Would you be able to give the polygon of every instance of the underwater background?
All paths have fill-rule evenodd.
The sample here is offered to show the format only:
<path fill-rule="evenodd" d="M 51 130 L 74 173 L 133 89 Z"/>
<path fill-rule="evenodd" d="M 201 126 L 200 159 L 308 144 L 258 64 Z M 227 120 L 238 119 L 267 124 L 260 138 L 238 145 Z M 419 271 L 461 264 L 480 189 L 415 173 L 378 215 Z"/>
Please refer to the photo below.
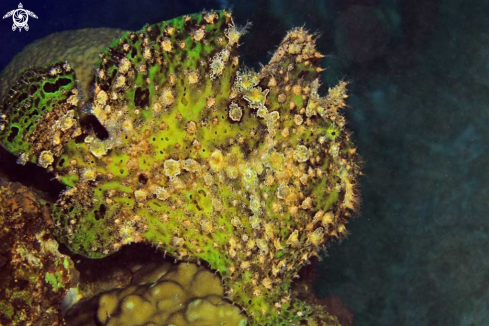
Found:
<path fill-rule="evenodd" d="M 26 45 L 53 32 L 90 27 L 111 27 L 136 31 L 145 25 L 208 9 L 230 8 L 237 24 L 243 25 L 250 21 L 253 25 L 242 40 L 240 60 L 257 69 L 256 62 L 265 64 L 288 30 L 299 25 L 319 34 L 318 48 L 321 53 L 332 54 L 323 60 L 328 68 L 323 74 L 324 87 L 344 79 L 350 82 L 347 115 L 348 125 L 363 161 L 363 175 L 360 180 L 362 199 L 361 214 L 347 225 L 350 233 L 346 239 L 329 247 L 317 270 L 315 290 L 319 297 L 337 296 L 354 316 L 354 325 L 489 325 L 489 174 L 489 19 L 489 1 L 438 0 L 331 0 L 163 1 L 63 1 L 23 2 L 24 8 L 34 12 L 39 18 L 29 19 L 30 31 L 11 31 L 11 18 L 0 21 L 0 71 Z M 7 0 L 0 3 L 1 14 L 17 8 L 19 2 Z M 21 180 L 22 176 L 11 175 L 12 180 Z"/>

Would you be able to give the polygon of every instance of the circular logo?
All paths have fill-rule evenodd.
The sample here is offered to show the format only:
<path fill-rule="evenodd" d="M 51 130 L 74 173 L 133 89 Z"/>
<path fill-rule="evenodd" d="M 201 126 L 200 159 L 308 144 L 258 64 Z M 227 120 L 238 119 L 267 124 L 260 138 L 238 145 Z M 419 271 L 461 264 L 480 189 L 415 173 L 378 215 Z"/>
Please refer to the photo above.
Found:
<path fill-rule="evenodd" d="M 17 28 L 20 32 L 24 28 L 27 32 L 29 29 L 29 27 L 27 23 L 28 21 L 28 17 L 30 16 L 37 19 L 38 17 L 32 12 L 28 10 L 23 9 L 23 4 L 19 2 L 18 9 L 12 10 L 3 16 L 3 19 L 12 16 L 13 20 L 12 30 L 15 31 Z"/>
<path fill-rule="evenodd" d="M 22 28 L 27 24 L 28 19 L 28 15 L 25 10 L 21 9 L 16 9 L 13 15 L 13 19 L 14 23 L 17 27 Z"/>

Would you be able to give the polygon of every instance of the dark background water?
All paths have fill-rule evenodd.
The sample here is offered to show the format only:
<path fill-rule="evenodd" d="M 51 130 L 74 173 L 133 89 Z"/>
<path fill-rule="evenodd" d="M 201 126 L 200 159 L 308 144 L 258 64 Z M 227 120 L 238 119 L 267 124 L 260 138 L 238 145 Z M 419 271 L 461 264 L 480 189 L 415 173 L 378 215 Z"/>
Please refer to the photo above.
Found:
<path fill-rule="evenodd" d="M 89 27 L 112 27 L 135 30 L 142 26 L 204 9 L 231 8 L 238 24 L 253 23 L 251 30 L 243 39 L 242 60 L 250 66 L 265 63 L 289 28 L 303 26 L 322 35 L 317 43 L 322 53 L 334 55 L 323 62 L 330 67 L 324 74 L 324 84 L 333 84 L 343 77 L 350 81 L 351 95 L 346 113 L 359 151 L 365 161 L 361 187 L 363 202 L 361 215 L 349 224 L 350 235 L 344 242 L 331 245 L 319 268 L 316 289 L 319 296 L 338 295 L 355 315 L 355 325 L 489 325 L 489 178 L 488 174 L 489 158 L 489 2 L 454 0 L 339 0 L 157 1 L 86 1 L 70 2 L 49 0 L 23 2 L 24 8 L 34 12 L 40 19 L 29 18 L 29 32 L 11 32 L 12 18 L 0 20 L 0 70 L 28 43 L 56 31 Z M 0 3 L 0 15 L 18 7 L 18 1 L 5 0 Z"/>

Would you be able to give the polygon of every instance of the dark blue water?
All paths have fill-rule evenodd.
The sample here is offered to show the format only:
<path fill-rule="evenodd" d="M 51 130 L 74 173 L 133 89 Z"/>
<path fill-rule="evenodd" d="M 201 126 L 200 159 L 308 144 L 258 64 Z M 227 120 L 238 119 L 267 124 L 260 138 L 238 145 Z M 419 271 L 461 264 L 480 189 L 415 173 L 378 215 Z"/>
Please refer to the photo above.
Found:
<path fill-rule="evenodd" d="M 355 316 L 354 325 L 445 325 L 489 325 L 489 175 L 489 23 L 487 18 L 489 3 L 484 1 L 440 0 L 400 0 L 396 1 L 364 0 L 307 1 L 303 0 L 195 1 L 70 1 L 23 1 L 24 7 L 40 17 L 29 19 L 30 31 L 13 32 L 11 17 L 0 21 L 0 70 L 28 43 L 57 31 L 90 27 L 112 27 L 135 30 L 147 23 L 153 23 L 204 9 L 231 8 L 238 24 L 253 23 L 251 30 L 243 39 L 242 60 L 252 67 L 267 60 L 288 29 L 303 25 L 322 36 L 317 43 L 322 53 L 335 55 L 324 60 L 331 67 L 324 74 L 324 82 L 333 84 L 344 77 L 352 83 L 347 115 L 358 149 L 364 160 L 364 174 L 361 181 L 363 203 L 361 215 L 349 224 L 350 236 L 341 243 L 333 244 L 319 266 L 316 289 L 319 296 L 337 295 Z M 0 4 L 1 15 L 18 7 L 18 1 L 3 0 Z"/>

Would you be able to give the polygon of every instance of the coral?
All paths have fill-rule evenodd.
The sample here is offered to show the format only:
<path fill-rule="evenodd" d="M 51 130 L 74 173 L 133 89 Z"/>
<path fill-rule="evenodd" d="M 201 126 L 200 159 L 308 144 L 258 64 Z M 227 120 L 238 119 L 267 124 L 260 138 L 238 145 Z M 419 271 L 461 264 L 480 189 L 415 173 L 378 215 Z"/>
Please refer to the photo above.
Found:
<path fill-rule="evenodd" d="M 5 183 L 0 185 L 0 325 L 65 325 L 61 314 L 57 308 L 68 288 L 76 282 L 77 275 L 73 268 L 73 263 L 69 257 L 61 254 L 58 250 L 58 244 L 50 231 L 48 215 L 42 200 L 31 191 L 19 184 Z"/>
<path fill-rule="evenodd" d="M 205 266 L 188 263 L 175 264 L 168 259 L 163 259 L 162 254 L 144 243 L 123 247 L 115 254 L 102 259 L 90 259 L 82 258 L 77 261 L 77 267 L 80 271 L 80 279 L 77 288 L 73 288 L 63 301 L 65 322 L 71 326 L 88 326 L 121 324 L 130 325 L 130 320 L 143 319 L 142 324 L 168 325 L 172 321 L 181 320 L 177 325 L 195 325 L 205 322 L 205 325 L 234 325 L 245 324 L 247 318 L 240 310 L 224 299 L 224 290 L 219 276 Z M 150 316 L 141 316 L 140 303 L 133 309 L 126 309 L 123 305 L 142 299 L 147 313 L 156 312 Z M 117 307 L 113 312 L 111 308 Z"/>
<path fill-rule="evenodd" d="M 59 61 L 68 61 L 77 73 L 79 84 L 87 96 L 88 94 L 89 86 L 93 79 L 92 68 L 97 62 L 99 53 L 115 38 L 123 34 L 123 30 L 107 28 L 101 28 L 93 29 L 92 28 L 54 33 L 46 37 L 32 43 L 25 47 L 21 52 L 16 55 L 0 74 L 0 99 L 7 94 L 14 81 L 19 77 L 21 71 L 32 66 L 40 66 Z"/>
<path fill-rule="evenodd" d="M 180 326 L 193 325 L 218 325 L 222 323 L 239 326 L 246 325 L 247 320 L 246 316 L 242 315 L 239 308 L 224 300 L 224 290 L 218 276 L 201 266 L 183 263 L 176 265 L 166 263 L 153 266 L 146 266 L 135 275 L 132 282 L 128 287 L 107 292 L 101 295 L 98 299 L 97 320 L 104 325 L 139 325 L 143 324 L 160 325 L 172 324 Z"/>
<path fill-rule="evenodd" d="M 320 54 L 315 50 L 315 37 L 300 27 L 289 32 L 267 65 L 257 72 L 240 66 L 237 48 L 246 28 L 236 27 L 229 12 L 219 11 L 181 17 L 125 34 L 101 53 L 96 73 L 91 111 L 108 133 L 108 137 L 98 138 L 94 132 L 80 127 L 76 111 L 78 95 L 75 72 L 65 62 L 25 70 L 3 101 L 0 141 L 4 147 L 20 157 L 19 161 L 36 163 L 55 173 L 58 179 L 69 187 L 55 204 L 53 217 L 57 225 L 57 235 L 72 251 L 92 257 L 103 257 L 132 242 L 148 241 L 179 260 L 205 261 L 222 275 L 228 297 L 246 311 L 257 325 L 287 325 L 307 319 L 314 310 L 301 301 L 290 298 L 291 280 L 311 256 L 317 255 L 327 242 L 345 236 L 348 219 L 359 205 L 355 179 L 359 173 L 358 159 L 340 110 L 345 106 L 346 82 L 341 81 L 323 97 L 319 95 Z"/>

